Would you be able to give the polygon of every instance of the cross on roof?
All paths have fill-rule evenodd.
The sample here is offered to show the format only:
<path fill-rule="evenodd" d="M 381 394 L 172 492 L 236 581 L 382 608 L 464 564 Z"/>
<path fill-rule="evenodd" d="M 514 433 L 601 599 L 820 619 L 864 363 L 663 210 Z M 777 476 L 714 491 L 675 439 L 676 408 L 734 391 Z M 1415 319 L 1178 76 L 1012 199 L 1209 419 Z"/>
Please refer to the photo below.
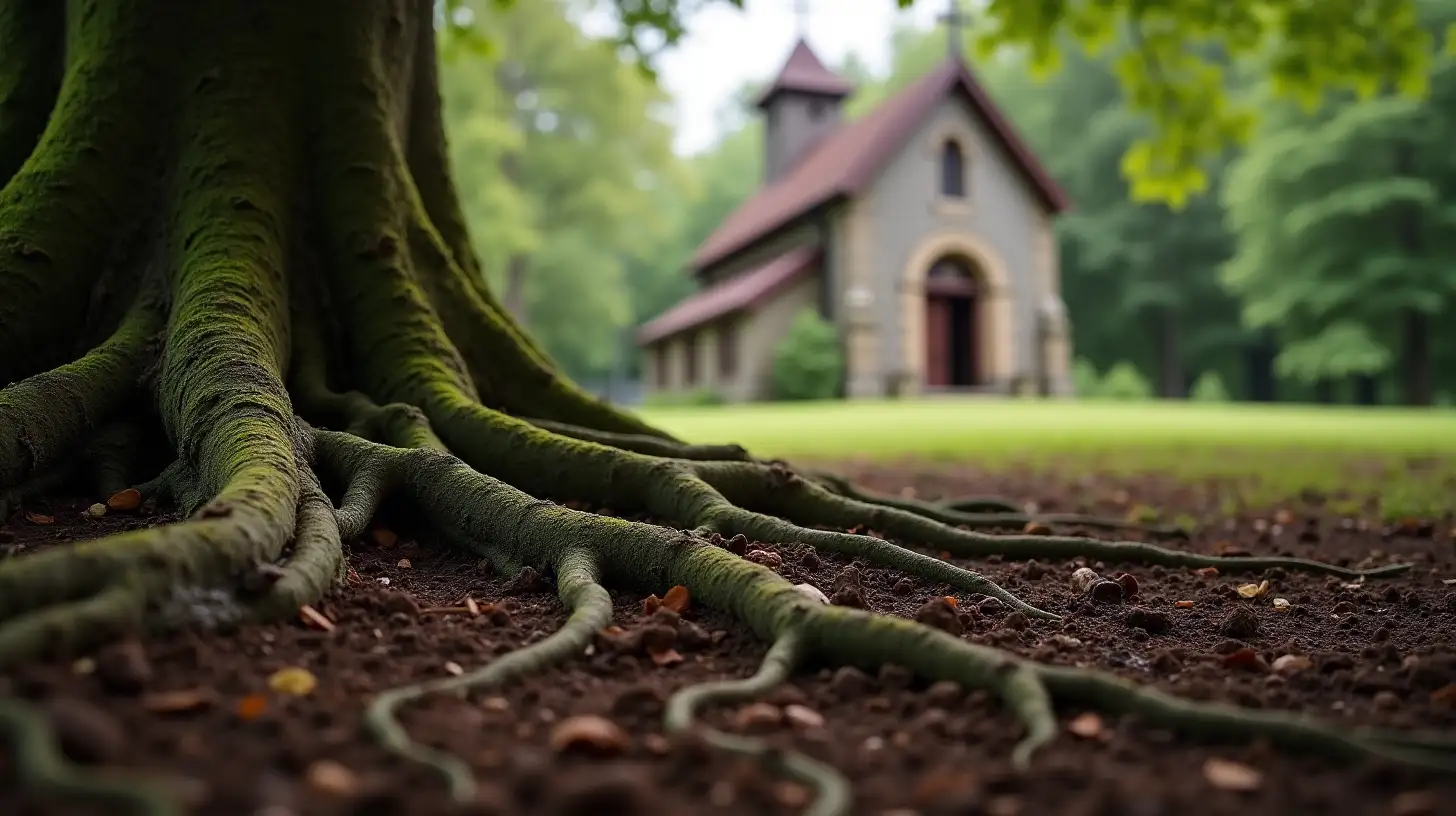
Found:
<path fill-rule="evenodd" d="M 947 45 L 950 58 L 961 59 L 964 45 L 962 26 L 970 21 L 970 17 L 962 11 L 959 0 L 949 0 L 947 12 L 938 17 L 938 21 L 946 23 L 947 29 Z"/>

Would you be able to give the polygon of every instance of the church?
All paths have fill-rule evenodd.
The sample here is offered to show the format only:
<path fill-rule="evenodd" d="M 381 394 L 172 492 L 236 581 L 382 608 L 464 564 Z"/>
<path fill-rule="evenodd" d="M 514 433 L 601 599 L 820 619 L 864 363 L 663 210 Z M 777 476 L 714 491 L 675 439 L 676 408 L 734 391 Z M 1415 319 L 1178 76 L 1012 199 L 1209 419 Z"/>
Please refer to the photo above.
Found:
<path fill-rule="evenodd" d="M 942 64 L 859 119 L 845 122 L 841 106 L 854 88 L 825 67 L 801 37 L 778 75 L 756 102 L 764 120 L 764 183 L 697 248 L 690 265 L 698 290 L 640 328 L 637 339 L 643 351 L 647 393 L 711 390 L 730 402 L 770 399 L 773 355 L 801 310 L 812 309 L 838 329 L 844 359 L 843 397 L 867 399 L 953 393 L 1070 395 L 1070 330 L 1060 294 L 1059 257 L 1051 220 L 1071 204 L 973 75 L 960 53 L 958 33 L 952 30 L 952 52 Z"/>

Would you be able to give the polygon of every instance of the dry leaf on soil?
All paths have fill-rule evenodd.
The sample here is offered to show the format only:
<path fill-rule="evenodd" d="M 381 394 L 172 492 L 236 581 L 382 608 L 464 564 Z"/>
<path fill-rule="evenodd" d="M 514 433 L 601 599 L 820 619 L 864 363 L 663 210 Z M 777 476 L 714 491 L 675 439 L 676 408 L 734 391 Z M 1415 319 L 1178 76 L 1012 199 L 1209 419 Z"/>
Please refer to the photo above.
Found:
<path fill-rule="evenodd" d="M 49 525 L 55 523 L 55 517 L 48 515 L 39 513 L 27 512 L 24 515 L 27 520 L 33 524 L 40 525 Z"/>
<path fill-rule="evenodd" d="M 466 596 L 465 601 L 465 606 L 469 614 L 473 616 L 477 616 L 481 613 L 481 609 L 478 603 L 471 596 Z"/>
<path fill-rule="evenodd" d="M 1206 577 L 1215 577 L 1220 574 L 1218 568 L 1211 566 L 1199 568 L 1194 570 L 1194 574 Z"/>
<path fill-rule="evenodd" d="M 1237 589 L 1241 597 L 1250 598 L 1255 598 L 1264 596 L 1268 591 L 1270 587 L 1269 581 L 1264 580 L 1257 584 L 1248 584 L 1242 585 Z"/>
<path fill-rule="evenodd" d="M 1181 600 L 1174 603 L 1175 607 L 1180 608 L 1191 608 L 1195 605 L 1193 601 L 1189 600 Z"/>
<path fill-rule="evenodd" d="M 267 696 L 262 694 L 251 694 L 242 698 L 236 706 L 235 713 L 240 720 L 247 721 L 254 720 L 267 711 Z"/>
<path fill-rule="evenodd" d="M 316 791 L 328 795 L 340 797 L 349 797 L 358 792 L 360 786 L 356 774 L 345 766 L 333 760 L 319 760 L 310 765 L 305 774 L 309 786 Z"/>
<path fill-rule="evenodd" d="M 676 585 L 670 589 L 662 599 L 662 606 L 680 614 L 685 613 L 690 606 L 690 597 L 688 589 L 681 585 Z"/>
<path fill-rule="evenodd" d="M 650 658 L 654 664 L 660 667 L 664 667 L 684 662 L 683 656 L 674 649 L 670 648 L 666 649 L 649 652 Z"/>
<path fill-rule="evenodd" d="M 1282 611 L 1287 611 L 1290 607 L 1290 602 L 1284 598 L 1274 598 L 1272 604 L 1274 609 Z"/>
<path fill-rule="evenodd" d="M 407 558 L 401 560 L 395 565 L 399 568 L 404 569 L 412 569 L 412 562 Z"/>
<path fill-rule="evenodd" d="M 394 532 L 386 528 L 376 528 L 371 531 L 371 538 L 377 546 L 387 549 L 392 547 L 397 543 L 398 537 Z"/>
<path fill-rule="evenodd" d="M 149 712 L 166 714 L 181 713 L 196 711 L 211 705 L 216 695 L 209 689 L 199 688 L 181 690 L 156 692 L 145 695 L 141 701 L 142 707 Z"/>
<path fill-rule="evenodd" d="M 1074 735 L 1087 739 L 1096 739 L 1103 734 L 1104 726 L 1101 717 L 1092 711 L 1080 715 L 1070 721 L 1067 725 L 1067 730 Z"/>
<path fill-rule="evenodd" d="M 272 674 L 268 680 L 268 687 L 275 692 L 295 696 L 305 696 L 312 692 L 317 686 L 317 678 L 309 671 L 300 667 L 286 667 Z"/>
<path fill-rule="evenodd" d="M 560 752 L 577 749 L 600 755 L 619 754 L 627 748 L 629 740 L 627 734 L 611 720 L 598 716 L 576 716 L 563 721 L 553 729 L 549 741 L 553 750 Z"/>
<path fill-rule="evenodd" d="M 331 632 L 335 630 L 335 624 L 320 612 L 309 605 L 305 605 L 300 608 L 300 617 L 303 622 L 312 628 L 327 632 Z"/>
<path fill-rule="evenodd" d="M 127 511 L 134 510 L 141 505 L 141 494 L 135 488 L 128 488 L 117 492 L 108 497 L 106 504 L 109 509 L 119 511 Z"/>
<path fill-rule="evenodd" d="M 1217 758 L 1210 758 L 1203 764 L 1203 774 L 1206 780 L 1215 787 L 1222 790 L 1240 792 L 1250 792 L 1260 789 L 1264 777 L 1260 771 L 1243 764 Z"/>

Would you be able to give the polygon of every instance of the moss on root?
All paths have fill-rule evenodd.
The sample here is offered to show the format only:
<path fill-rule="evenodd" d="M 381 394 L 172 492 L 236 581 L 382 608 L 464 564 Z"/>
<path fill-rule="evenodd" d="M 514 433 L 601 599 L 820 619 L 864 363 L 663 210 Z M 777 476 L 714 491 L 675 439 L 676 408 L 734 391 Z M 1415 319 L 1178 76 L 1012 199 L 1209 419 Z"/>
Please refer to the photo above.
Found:
<path fill-rule="evenodd" d="M 1266 738 L 1288 748 L 1345 757 L 1377 756 L 1449 771 L 1452 739 L 1438 735 L 1341 731 L 1304 718 L 1183 701 L 1094 672 L 1043 666 L 904 620 L 822 605 L 718 544 L 728 537 L 815 545 L 1046 615 L 983 577 L 912 548 L 916 545 L 963 555 L 1097 559 L 1238 570 L 1276 566 L 1341 575 L 1375 575 L 1297 559 L 1210 558 L 1144 543 L 1047 536 L 991 536 L 973 528 L 1024 521 L 1015 504 L 992 498 L 933 505 L 864 493 L 842 479 L 755 460 L 738 446 L 688 446 L 587 395 L 564 378 L 485 287 L 454 196 L 440 124 L 429 1 L 258 3 L 248 0 L 72 0 L 65 7 L 64 77 L 51 105 L 43 88 L 15 104 L 13 80 L 62 57 L 42 35 L 0 58 L 0 172 L 25 152 L 0 194 L 0 381 L 20 380 L 0 392 L 0 500 L 51 489 L 78 474 L 103 495 L 129 483 L 192 514 L 188 521 L 11 559 L 0 566 L 0 670 L 50 652 L 83 650 L 127 632 L 283 618 L 326 594 L 343 572 L 342 541 L 360 535 L 387 496 L 407 501 L 443 537 L 509 571 L 529 567 L 553 576 L 572 617 L 557 635 L 460 678 L 391 692 L 377 701 L 368 721 L 387 747 L 437 767 L 461 799 L 472 790 L 467 766 L 412 744 L 390 712 L 423 694 L 509 682 L 572 656 L 610 617 L 605 586 L 651 593 L 684 584 L 698 603 L 729 613 L 775 646 L 755 678 L 682 691 L 671 708 L 672 728 L 689 728 L 699 705 L 762 692 L 803 659 L 870 666 L 891 662 L 998 695 L 1027 729 L 1013 759 L 1024 765 L 1055 733 L 1050 704 L 1063 701 L 1139 716 L 1198 737 Z M 0 704 L 0 726 L 15 744 L 22 781 L 52 794 L 102 797 L 140 812 L 165 813 L 151 789 L 90 779 L 57 760 L 38 715 L 13 699 Z M 831 816 L 848 808 L 848 788 L 829 768 L 725 735 L 711 738 L 809 782 L 820 794 L 813 813 Z M 552 501 L 577 501 L 661 520 L 663 527 L 573 511 Z M 14 0 L 5 14 L 50 14 L 59 6 Z M 0 15 L 0 44 L 14 42 L 16 16 Z M 868 526 L 889 538 L 839 532 Z"/>

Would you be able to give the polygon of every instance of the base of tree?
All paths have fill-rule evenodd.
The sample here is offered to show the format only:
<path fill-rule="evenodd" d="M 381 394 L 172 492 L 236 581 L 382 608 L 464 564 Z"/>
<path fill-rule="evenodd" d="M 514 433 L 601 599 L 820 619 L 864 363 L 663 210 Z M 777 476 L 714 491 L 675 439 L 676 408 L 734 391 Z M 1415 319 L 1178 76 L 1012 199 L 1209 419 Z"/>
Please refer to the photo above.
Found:
<path fill-rule="evenodd" d="M 375 733 L 399 752 L 437 767 L 463 799 L 473 788 L 459 761 L 415 746 L 392 720 L 392 707 L 425 693 L 512 680 L 577 653 L 606 621 L 605 585 L 661 594 L 680 584 L 699 604 L 731 614 L 774 645 L 760 675 L 746 683 L 686 690 L 668 709 L 669 728 L 686 729 L 700 704 L 758 693 L 805 660 L 873 667 L 889 663 L 995 695 L 1026 725 L 1012 759 L 1023 768 L 1055 734 L 1054 700 L 1128 714 L 1194 736 L 1265 740 L 1292 750 L 1450 768 L 1451 739 L 1336 728 L 1307 718 L 1182 700 L 1094 671 L 1044 666 L 916 622 L 820 603 L 743 554 L 749 541 L 807 545 L 995 599 L 1030 618 L 1055 618 L 981 576 L 906 545 L 957 555 L 1096 560 L 1230 571 L 1279 568 L 1355 578 L 1394 574 L 1406 566 L 1363 571 L 1292 558 L 1210 557 L 1148 544 L 1040 535 L 994 536 L 972 528 L 1007 523 L 1008 515 L 874 497 L 729 447 L 684 445 L 583 393 L 562 378 L 487 291 L 471 255 L 443 155 L 429 2 L 74 2 L 59 99 L 32 155 L 0 192 L 0 339 L 8 340 L 0 381 L 19 380 L 0 393 L 0 483 L 13 503 L 79 476 L 123 502 L 154 499 L 182 509 L 188 520 L 11 560 L 0 566 L 0 669 L 154 630 L 284 618 L 323 597 L 344 573 L 342 541 L 360 535 L 386 497 L 409 503 L 437 535 L 487 557 L 498 571 L 553 579 L 573 618 L 559 633 L 473 674 L 383 696 L 370 714 Z M 58 760 L 30 712 L 8 701 L 0 717 L 22 741 L 16 759 L 27 784 L 123 799 L 150 813 L 168 812 L 151 794 L 84 776 Z M 817 814 L 845 812 L 845 783 L 829 769 L 787 755 L 781 768 L 815 786 Z M 568 500 L 661 522 L 637 523 L 566 509 Z M 726 749 L 759 751 L 755 744 L 714 737 Z"/>

